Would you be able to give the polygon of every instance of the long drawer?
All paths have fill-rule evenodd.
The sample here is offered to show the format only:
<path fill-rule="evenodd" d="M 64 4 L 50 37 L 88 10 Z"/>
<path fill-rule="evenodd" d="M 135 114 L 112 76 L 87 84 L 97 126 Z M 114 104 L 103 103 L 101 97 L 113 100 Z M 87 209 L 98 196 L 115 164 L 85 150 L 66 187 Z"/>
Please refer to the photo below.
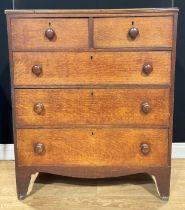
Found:
<path fill-rule="evenodd" d="M 44 50 L 73 48 L 76 49 L 81 48 L 88 49 L 88 19 L 86 18 L 40 18 L 28 19 L 30 18 L 19 19 L 11 19 L 11 28 L 12 50 L 29 50 L 40 49 Z"/>
<path fill-rule="evenodd" d="M 110 48 L 133 47 L 171 47 L 173 38 L 173 17 L 166 16 L 168 17 L 138 17 L 116 18 L 94 18 L 94 48 Z"/>
<path fill-rule="evenodd" d="M 84 125 L 127 125 L 162 126 L 169 127 L 169 89 L 141 89 L 136 89 L 59 89 L 15 89 L 16 115 L 16 123 L 17 127 L 45 127 L 66 126 L 73 125 L 77 126 Z"/>
<path fill-rule="evenodd" d="M 79 129 L 38 129 L 17 129 L 16 133 L 17 139 L 18 163 L 25 166 L 42 165 L 55 165 L 82 166 L 109 166 L 134 167 L 152 167 L 152 165 L 159 166 L 164 166 L 167 164 L 168 152 L 168 130 L 162 129 L 123 129 L 119 128 L 103 129 L 104 128 L 96 129 L 84 129 Z"/>
<path fill-rule="evenodd" d="M 171 52 L 75 52 L 14 52 L 13 54 L 14 72 L 14 85 L 55 85 L 98 84 L 166 84 L 170 84 L 171 54 Z"/>

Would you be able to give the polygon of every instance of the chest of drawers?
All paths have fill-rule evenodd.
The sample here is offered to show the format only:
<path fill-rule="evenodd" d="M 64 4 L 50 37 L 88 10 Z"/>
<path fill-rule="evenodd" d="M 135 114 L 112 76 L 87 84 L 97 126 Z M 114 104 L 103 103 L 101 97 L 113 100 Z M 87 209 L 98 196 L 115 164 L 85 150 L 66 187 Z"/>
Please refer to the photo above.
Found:
<path fill-rule="evenodd" d="M 177 16 L 178 9 L 128 9 L 126 10 L 37 10 L 13 11 L 6 11 L 8 30 L 12 85 L 12 96 L 16 166 L 17 193 L 20 200 L 26 196 L 31 174 L 38 172 L 45 172 L 68 176 L 87 178 L 96 178 L 113 177 L 137 173 L 147 173 L 154 178 L 161 198 L 168 199 L 170 184 L 170 169 L 173 111 L 174 76 Z"/>

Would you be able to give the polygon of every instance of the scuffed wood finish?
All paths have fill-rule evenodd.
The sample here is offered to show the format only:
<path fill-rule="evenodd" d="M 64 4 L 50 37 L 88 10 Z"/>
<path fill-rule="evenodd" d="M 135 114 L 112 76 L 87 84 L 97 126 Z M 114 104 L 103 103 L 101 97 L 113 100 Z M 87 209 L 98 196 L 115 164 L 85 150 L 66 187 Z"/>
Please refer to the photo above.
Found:
<path fill-rule="evenodd" d="M 12 50 L 23 50 L 42 49 L 71 48 L 88 48 L 88 18 L 78 19 L 73 18 L 67 19 L 55 19 L 51 18 L 45 19 L 36 19 L 22 19 L 11 19 L 11 32 Z M 53 40 L 48 40 L 45 36 L 45 31 L 49 28 L 54 29 L 56 35 Z"/>
<path fill-rule="evenodd" d="M 173 37 L 173 16 L 167 17 L 139 17 L 117 18 L 94 18 L 94 48 L 109 48 L 132 47 L 172 47 Z M 135 39 L 131 39 L 128 35 L 128 30 L 133 27 L 139 28 L 139 36 Z"/>
<path fill-rule="evenodd" d="M 91 129 L 60 129 L 51 130 L 19 129 L 17 131 L 17 144 L 19 165 L 21 166 L 56 165 L 69 165 L 73 166 L 77 165 L 84 166 L 94 166 L 137 167 L 139 168 L 153 165 L 161 167 L 166 165 L 168 149 L 168 130 L 146 129 L 122 129 L 118 128 L 108 129 Z M 37 154 L 34 150 L 34 145 L 37 143 L 42 143 L 45 148 L 44 154 Z M 150 152 L 145 156 L 141 151 L 141 144 L 146 143 L 150 146 Z"/>
<path fill-rule="evenodd" d="M 169 123 L 169 89 L 108 89 L 86 90 L 78 89 L 80 90 L 70 89 L 71 90 L 47 89 L 43 90 L 35 89 L 33 90 L 15 90 L 16 109 L 17 127 L 32 126 L 42 126 L 40 127 L 48 126 L 55 127 L 53 126 L 72 125 L 137 125 L 141 125 L 150 126 L 148 125 L 164 126 L 168 127 Z M 145 114 L 142 110 L 142 106 L 144 102 L 150 103 L 151 111 Z M 39 114 L 34 111 L 34 106 L 38 103 L 42 103 L 43 107 L 43 111 Z"/>
<path fill-rule="evenodd" d="M 77 84 L 142 84 L 170 84 L 171 53 L 172 52 L 75 52 L 13 52 L 14 68 L 14 85 L 50 85 L 52 84 L 57 85 L 66 84 L 64 85 Z M 143 67 L 148 64 L 152 65 L 153 69 L 151 73 L 147 74 L 144 72 Z M 34 65 L 39 65 L 42 69 L 41 74 L 36 74 L 38 71 L 38 66 L 35 73 L 33 73 L 32 69 Z"/>

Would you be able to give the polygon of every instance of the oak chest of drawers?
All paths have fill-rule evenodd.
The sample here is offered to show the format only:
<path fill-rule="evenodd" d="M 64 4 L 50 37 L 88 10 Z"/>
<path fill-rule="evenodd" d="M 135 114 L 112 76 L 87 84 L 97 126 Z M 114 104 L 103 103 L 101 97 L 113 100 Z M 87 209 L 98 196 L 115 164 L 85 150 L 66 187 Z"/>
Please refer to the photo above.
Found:
<path fill-rule="evenodd" d="M 177 9 L 134 9 L 130 10 L 46 10 L 7 11 L 7 17 L 12 84 L 12 95 L 16 165 L 17 194 L 19 199 L 26 197 L 31 174 L 38 172 L 45 172 L 68 176 L 87 178 L 96 178 L 113 177 L 137 173 L 147 173 L 154 178 L 161 198 L 168 199 L 170 184 L 170 169 L 173 109 L 174 76 L 176 39 Z"/>

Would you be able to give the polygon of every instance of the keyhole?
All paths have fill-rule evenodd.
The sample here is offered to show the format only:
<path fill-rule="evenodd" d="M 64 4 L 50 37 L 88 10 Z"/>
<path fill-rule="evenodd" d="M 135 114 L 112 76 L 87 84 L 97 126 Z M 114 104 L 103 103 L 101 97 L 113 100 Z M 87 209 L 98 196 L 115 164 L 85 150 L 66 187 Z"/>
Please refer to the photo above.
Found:
<path fill-rule="evenodd" d="M 134 25 L 134 21 L 132 21 L 132 25 Z"/>
<path fill-rule="evenodd" d="M 93 94 L 95 93 L 91 92 L 91 96 L 95 95 Z"/>
<path fill-rule="evenodd" d="M 91 133 L 93 137 L 94 133 L 94 132 Z"/>
<path fill-rule="evenodd" d="M 51 27 L 51 22 L 49 22 L 49 27 Z"/>
<path fill-rule="evenodd" d="M 93 60 L 93 56 L 90 56 L 90 59 Z"/>

